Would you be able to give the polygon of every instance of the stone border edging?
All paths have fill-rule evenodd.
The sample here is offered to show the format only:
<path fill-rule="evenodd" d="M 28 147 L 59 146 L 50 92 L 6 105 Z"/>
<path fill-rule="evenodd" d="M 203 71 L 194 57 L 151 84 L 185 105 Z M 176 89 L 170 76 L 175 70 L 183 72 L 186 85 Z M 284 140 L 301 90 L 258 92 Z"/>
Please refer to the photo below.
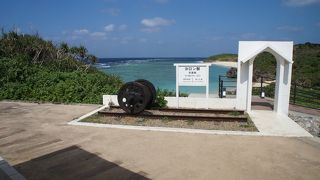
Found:
<path fill-rule="evenodd" d="M 0 156 L 0 170 L 7 175 L 10 179 L 15 180 L 25 180 L 27 179 L 23 176 L 14 168 L 6 161 Z"/>
<path fill-rule="evenodd" d="M 263 132 L 260 131 L 256 125 L 258 132 L 240 131 L 230 131 L 216 130 L 194 129 L 182 128 L 160 127 L 141 126 L 127 125 L 106 124 L 96 123 L 84 122 L 80 122 L 81 120 L 90 116 L 107 107 L 109 107 L 109 105 L 105 105 L 103 106 L 98 108 L 80 117 L 73 120 L 68 123 L 70 125 L 85 126 L 89 127 L 110 128 L 120 129 L 135 130 L 151 131 L 170 132 L 186 133 L 201 134 L 223 135 L 232 135 L 253 136 L 268 136 L 289 137 L 306 137 L 304 136 L 285 134 L 279 134 Z"/>

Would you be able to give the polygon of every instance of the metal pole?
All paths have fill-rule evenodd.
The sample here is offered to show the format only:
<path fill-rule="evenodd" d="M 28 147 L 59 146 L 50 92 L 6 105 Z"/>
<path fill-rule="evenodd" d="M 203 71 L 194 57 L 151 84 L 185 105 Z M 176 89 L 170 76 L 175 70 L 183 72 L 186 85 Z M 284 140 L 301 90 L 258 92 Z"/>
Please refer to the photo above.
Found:
<path fill-rule="evenodd" d="M 220 88 L 221 82 L 220 83 L 221 79 L 221 76 L 219 74 L 219 85 L 218 83 L 219 88 L 218 92 L 219 96 L 220 99 L 221 97 L 221 93 L 220 95 L 221 91 L 221 86 Z"/>
<path fill-rule="evenodd" d="M 219 97 L 222 98 L 222 86 L 221 88 L 222 84 L 222 81 L 220 79 L 219 84 L 219 89 L 220 87 L 219 92 Z"/>
<path fill-rule="evenodd" d="M 206 71 L 207 75 L 206 73 L 207 77 L 206 88 L 206 107 L 208 110 L 209 106 L 208 104 L 209 102 L 209 66 L 206 66 Z"/>
<path fill-rule="evenodd" d="M 296 91 L 297 85 L 295 81 L 294 83 L 294 95 L 293 104 L 297 103 L 296 102 Z"/>
<path fill-rule="evenodd" d="M 223 98 L 223 80 L 221 80 L 221 98 Z"/>
<path fill-rule="evenodd" d="M 176 68 L 176 96 L 177 104 L 177 108 L 179 108 L 179 65 L 177 65 Z"/>
<path fill-rule="evenodd" d="M 262 97 L 263 87 L 263 77 L 261 75 L 260 81 L 261 79 L 260 86 L 260 97 Z"/>

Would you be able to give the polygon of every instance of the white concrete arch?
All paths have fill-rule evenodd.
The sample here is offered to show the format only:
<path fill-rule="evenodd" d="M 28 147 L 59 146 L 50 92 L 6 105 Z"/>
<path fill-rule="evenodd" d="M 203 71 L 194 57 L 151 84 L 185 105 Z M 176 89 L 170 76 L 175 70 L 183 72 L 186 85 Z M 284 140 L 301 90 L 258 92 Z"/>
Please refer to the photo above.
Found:
<path fill-rule="evenodd" d="M 292 68 L 293 60 L 293 42 L 275 41 L 240 41 L 239 44 L 238 60 L 237 83 L 237 109 L 242 109 L 247 111 L 251 111 L 252 85 L 253 67 L 253 63 L 257 55 L 263 52 L 268 52 L 272 54 L 276 59 L 277 63 L 276 76 L 276 83 L 274 105 L 274 110 L 278 113 L 284 114 L 288 115 L 290 93 L 291 79 Z"/>

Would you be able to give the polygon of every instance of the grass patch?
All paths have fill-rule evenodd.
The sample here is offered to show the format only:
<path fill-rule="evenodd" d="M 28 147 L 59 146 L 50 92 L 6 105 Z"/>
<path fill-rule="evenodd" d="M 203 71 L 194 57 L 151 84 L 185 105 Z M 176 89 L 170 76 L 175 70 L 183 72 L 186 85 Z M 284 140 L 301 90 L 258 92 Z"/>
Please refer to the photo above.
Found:
<path fill-rule="evenodd" d="M 226 114 L 233 116 L 237 116 L 241 115 L 241 113 L 237 111 L 233 111 Z"/>

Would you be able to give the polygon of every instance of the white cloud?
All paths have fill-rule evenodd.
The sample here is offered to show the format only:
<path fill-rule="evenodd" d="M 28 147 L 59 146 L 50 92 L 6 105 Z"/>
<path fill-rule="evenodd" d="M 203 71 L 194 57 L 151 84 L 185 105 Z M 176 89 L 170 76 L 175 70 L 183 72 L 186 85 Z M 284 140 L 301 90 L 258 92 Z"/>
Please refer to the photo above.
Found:
<path fill-rule="evenodd" d="M 144 43 L 146 43 L 148 40 L 145 38 L 141 38 L 140 37 L 139 42 Z"/>
<path fill-rule="evenodd" d="M 298 32 L 303 31 L 303 28 L 302 27 L 298 27 L 285 25 L 286 26 L 281 26 L 277 27 L 277 30 L 291 32 Z"/>
<path fill-rule="evenodd" d="M 73 40 L 79 39 L 80 37 L 76 35 L 72 35 L 71 38 Z"/>
<path fill-rule="evenodd" d="M 175 23 L 175 20 L 169 20 L 159 17 L 154 17 L 156 18 L 146 19 L 141 20 L 141 24 L 145 27 L 141 29 L 141 31 L 150 33 L 153 32 L 157 32 L 161 30 L 160 27 L 163 26 L 167 26 L 171 25 Z"/>
<path fill-rule="evenodd" d="M 120 39 L 120 43 L 123 44 L 127 44 L 132 40 L 135 38 L 129 37 L 124 37 Z"/>
<path fill-rule="evenodd" d="M 320 0 L 284 0 L 284 4 L 288 6 L 292 6 L 297 7 L 305 6 L 313 4 L 318 3 L 320 2 Z"/>
<path fill-rule="evenodd" d="M 111 16 L 118 16 L 120 13 L 120 9 L 114 8 L 109 8 L 105 9 L 102 9 L 101 12 L 104 13 L 105 13 Z"/>
<path fill-rule="evenodd" d="M 76 36 L 89 34 L 89 30 L 85 29 L 80 29 L 78 30 L 74 30 L 73 32 L 74 36 L 75 34 Z"/>
<path fill-rule="evenodd" d="M 104 29 L 105 31 L 110 32 L 114 31 L 115 29 L 115 25 L 114 24 L 110 24 L 104 27 Z"/>
<path fill-rule="evenodd" d="M 174 20 L 169 20 L 159 17 L 154 17 L 156 18 L 147 19 L 143 19 L 141 22 L 141 24 L 147 27 L 151 27 L 166 26 L 176 23 L 175 22 Z"/>
<path fill-rule="evenodd" d="M 105 37 L 106 35 L 106 33 L 104 32 L 94 32 L 90 34 L 91 36 L 96 37 Z"/>
<path fill-rule="evenodd" d="M 125 24 L 120 25 L 118 28 L 121 32 L 122 31 L 127 29 L 127 25 Z"/>
<path fill-rule="evenodd" d="M 120 39 L 117 37 L 114 37 L 110 38 L 114 41 L 116 41 Z"/>
<path fill-rule="evenodd" d="M 141 31 L 144 32 L 150 33 L 155 32 L 159 32 L 160 30 L 160 28 L 156 27 L 152 28 L 142 28 Z"/>
<path fill-rule="evenodd" d="M 21 33 L 22 32 L 20 28 L 18 27 L 14 27 L 14 31 L 17 33 Z"/>
<path fill-rule="evenodd" d="M 243 39 L 248 39 L 246 40 L 251 39 L 255 39 L 257 37 L 256 33 L 248 32 L 250 33 L 245 33 L 240 35 L 240 38 Z"/>
<path fill-rule="evenodd" d="M 64 36 L 65 35 L 69 32 L 65 30 L 61 32 Z"/>

